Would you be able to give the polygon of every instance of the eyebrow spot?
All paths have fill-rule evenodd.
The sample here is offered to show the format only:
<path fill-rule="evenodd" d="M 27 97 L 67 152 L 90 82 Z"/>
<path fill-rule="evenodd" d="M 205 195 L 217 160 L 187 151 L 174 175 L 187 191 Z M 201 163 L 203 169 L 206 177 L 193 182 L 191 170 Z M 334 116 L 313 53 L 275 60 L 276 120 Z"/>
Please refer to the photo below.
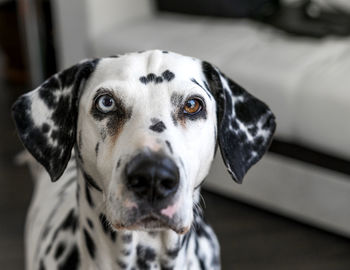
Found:
<path fill-rule="evenodd" d="M 153 73 L 151 73 L 147 75 L 147 78 L 148 82 L 151 82 L 156 79 L 156 75 Z"/>
<path fill-rule="evenodd" d="M 163 78 L 159 76 L 157 76 L 155 80 L 155 82 L 156 84 L 161 83 L 163 82 Z"/>
<path fill-rule="evenodd" d="M 175 75 L 174 73 L 168 70 L 167 70 L 163 72 L 162 75 L 165 80 L 170 81 L 173 79 L 174 79 Z"/>
<path fill-rule="evenodd" d="M 141 83 L 146 84 L 147 84 L 148 80 L 145 76 L 141 76 L 139 79 Z"/>

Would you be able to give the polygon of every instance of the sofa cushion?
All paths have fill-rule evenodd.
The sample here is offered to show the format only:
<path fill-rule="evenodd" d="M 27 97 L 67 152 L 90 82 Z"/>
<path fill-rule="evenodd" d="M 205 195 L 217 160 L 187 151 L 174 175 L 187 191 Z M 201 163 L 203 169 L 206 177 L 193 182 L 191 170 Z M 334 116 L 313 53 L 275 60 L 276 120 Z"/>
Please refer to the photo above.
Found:
<path fill-rule="evenodd" d="M 265 101 L 275 113 L 277 118 L 277 136 L 284 140 L 302 144 L 320 151 L 350 159 L 350 89 L 350 54 L 349 39 L 331 39 L 318 40 L 292 37 L 260 24 L 244 20 L 219 19 L 166 14 L 148 18 L 142 19 L 108 29 L 96 37 L 92 37 L 89 42 L 91 54 L 98 56 L 141 50 L 158 48 L 170 50 L 210 61 L 216 65 L 229 76 L 255 95 Z"/>

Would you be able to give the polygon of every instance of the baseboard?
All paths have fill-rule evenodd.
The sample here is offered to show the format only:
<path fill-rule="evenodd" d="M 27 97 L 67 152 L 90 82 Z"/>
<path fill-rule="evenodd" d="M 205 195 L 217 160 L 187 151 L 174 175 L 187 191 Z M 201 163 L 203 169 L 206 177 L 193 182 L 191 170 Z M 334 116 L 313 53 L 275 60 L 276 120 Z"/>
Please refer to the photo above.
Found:
<path fill-rule="evenodd" d="M 228 174 L 219 154 L 214 161 L 212 168 L 205 184 L 208 189 L 254 205 L 289 217 L 350 238 L 350 176 L 293 159 L 270 153 L 268 153 L 262 160 L 249 171 L 244 180 L 242 185 L 235 184 Z"/>

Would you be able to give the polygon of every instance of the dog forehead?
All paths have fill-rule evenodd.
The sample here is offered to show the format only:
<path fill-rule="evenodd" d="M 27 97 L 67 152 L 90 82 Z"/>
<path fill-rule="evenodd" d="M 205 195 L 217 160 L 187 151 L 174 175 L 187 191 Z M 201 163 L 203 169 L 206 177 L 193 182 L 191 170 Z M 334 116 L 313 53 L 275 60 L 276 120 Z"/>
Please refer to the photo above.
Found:
<path fill-rule="evenodd" d="M 181 55 L 176 53 L 168 52 L 157 50 L 153 50 L 140 53 L 132 53 L 114 57 L 102 58 L 97 66 L 90 84 L 91 86 L 96 87 L 100 84 L 116 81 L 121 82 L 126 82 L 129 84 L 136 83 L 140 83 L 140 78 L 153 74 L 157 78 L 163 76 L 162 80 L 167 81 L 165 77 L 168 75 L 175 81 L 184 80 L 188 80 L 193 77 L 201 77 L 201 61 L 198 59 Z"/>

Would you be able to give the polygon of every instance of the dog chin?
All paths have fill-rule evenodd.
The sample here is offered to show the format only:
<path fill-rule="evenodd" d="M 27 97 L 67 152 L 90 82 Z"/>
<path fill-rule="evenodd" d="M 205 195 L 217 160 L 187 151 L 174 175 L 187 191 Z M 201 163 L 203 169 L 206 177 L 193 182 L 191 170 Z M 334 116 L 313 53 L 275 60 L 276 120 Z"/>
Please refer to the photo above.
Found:
<path fill-rule="evenodd" d="M 178 226 L 171 220 L 167 220 L 161 217 L 153 215 L 150 215 L 140 218 L 136 221 L 131 223 L 113 223 L 113 227 L 118 231 L 119 230 L 145 231 L 148 232 L 157 232 L 161 231 L 172 230 L 176 233 L 179 234 L 183 234 L 187 233 L 190 227 L 191 226 Z"/>

